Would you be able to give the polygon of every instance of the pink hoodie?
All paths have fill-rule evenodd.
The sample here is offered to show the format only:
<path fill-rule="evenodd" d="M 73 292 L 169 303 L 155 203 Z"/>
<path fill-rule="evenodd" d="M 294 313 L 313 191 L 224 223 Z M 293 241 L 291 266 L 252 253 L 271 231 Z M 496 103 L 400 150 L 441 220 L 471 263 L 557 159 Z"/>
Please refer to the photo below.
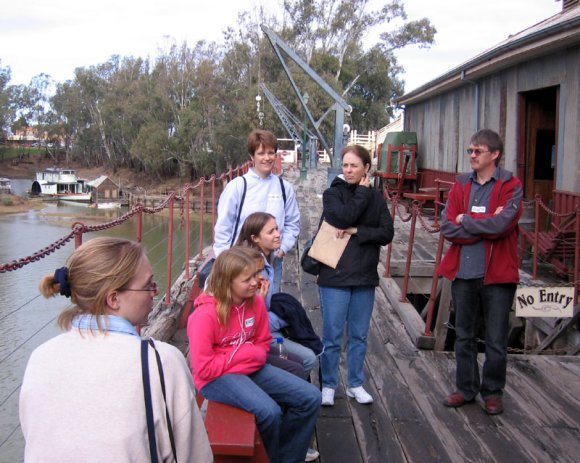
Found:
<path fill-rule="evenodd" d="M 242 374 L 247 375 L 255 372 L 264 366 L 272 337 L 270 332 L 267 312 L 262 298 L 256 296 L 250 306 L 247 302 L 240 307 L 232 306 L 228 326 L 222 326 L 219 322 L 216 309 L 216 301 L 213 296 L 203 293 L 195 300 L 193 313 L 189 316 L 187 330 L 190 348 L 190 359 L 194 382 L 196 387 L 199 392 L 208 383 L 225 374 Z"/>

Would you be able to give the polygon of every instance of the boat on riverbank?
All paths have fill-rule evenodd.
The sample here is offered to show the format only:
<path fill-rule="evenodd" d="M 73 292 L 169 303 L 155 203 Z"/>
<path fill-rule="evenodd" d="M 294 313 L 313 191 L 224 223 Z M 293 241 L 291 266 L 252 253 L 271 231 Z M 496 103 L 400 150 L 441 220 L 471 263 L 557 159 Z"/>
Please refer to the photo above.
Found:
<path fill-rule="evenodd" d="M 12 192 L 11 186 L 10 179 L 3 177 L 1 178 L 0 179 L 0 193 L 3 194 L 11 194 Z"/>
<path fill-rule="evenodd" d="M 121 208 L 122 204 L 121 202 L 98 202 L 100 203 L 95 203 L 90 206 L 100 209 L 114 209 Z"/>
<path fill-rule="evenodd" d="M 75 170 L 71 169 L 47 168 L 42 171 L 36 173 L 36 177 L 32 184 L 30 191 L 30 196 L 38 196 L 52 199 L 61 200 L 87 202 L 91 202 L 91 194 L 85 180 L 77 177 Z"/>

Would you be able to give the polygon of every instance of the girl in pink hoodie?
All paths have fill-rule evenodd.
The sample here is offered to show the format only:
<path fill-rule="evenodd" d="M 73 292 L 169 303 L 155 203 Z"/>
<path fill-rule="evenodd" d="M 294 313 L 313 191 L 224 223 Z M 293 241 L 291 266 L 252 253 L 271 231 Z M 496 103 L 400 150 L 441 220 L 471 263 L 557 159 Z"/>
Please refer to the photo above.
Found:
<path fill-rule="evenodd" d="M 196 299 L 193 312 L 188 321 L 187 333 L 189 338 L 191 364 L 195 385 L 207 399 L 237 407 L 254 414 L 263 441 L 271 462 L 296 463 L 304 460 L 320 409 L 320 391 L 313 385 L 288 372 L 265 363 L 271 340 L 267 312 L 262 297 L 256 295 L 258 287 L 258 276 L 254 260 L 244 247 L 235 247 L 222 253 L 217 257 L 208 280 L 206 291 Z"/>

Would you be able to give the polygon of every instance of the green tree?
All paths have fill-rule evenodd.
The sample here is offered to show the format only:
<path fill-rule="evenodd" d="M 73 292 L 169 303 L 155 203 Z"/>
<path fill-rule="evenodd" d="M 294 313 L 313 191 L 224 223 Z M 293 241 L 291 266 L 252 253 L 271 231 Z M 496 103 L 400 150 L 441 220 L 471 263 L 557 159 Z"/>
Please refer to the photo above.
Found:
<path fill-rule="evenodd" d="M 436 30 L 426 18 L 414 21 L 408 21 L 402 0 L 393 0 L 377 10 L 370 10 L 370 0 L 284 0 L 284 8 L 286 15 L 285 29 L 288 33 L 288 40 L 295 50 L 302 51 L 307 61 L 329 84 L 331 75 L 338 93 L 349 92 L 346 98 L 353 105 L 352 125 L 359 130 L 375 129 L 388 123 L 392 114 L 391 99 L 403 93 L 403 85 L 399 78 L 403 68 L 399 65 L 393 52 L 398 49 L 412 45 L 427 47 L 433 43 Z M 380 41 L 365 52 L 362 42 L 371 30 L 388 29 L 380 34 Z M 308 93 L 312 95 L 310 86 Z"/>
<path fill-rule="evenodd" d="M 8 84 L 11 78 L 11 71 L 9 67 L 3 68 L 0 61 L 0 138 L 6 137 L 10 126 L 13 119 L 13 115 L 11 105 L 11 90 Z"/>
<path fill-rule="evenodd" d="M 395 50 L 409 45 L 426 46 L 432 43 L 435 31 L 427 19 L 408 21 L 401 0 L 393 0 L 378 9 L 372 9 L 368 0 L 284 0 L 282 18 L 266 13 L 262 7 L 240 13 L 235 26 L 227 28 L 220 43 L 201 41 L 193 45 L 172 43 L 152 61 L 140 58 L 112 56 L 107 62 L 86 68 L 77 68 L 73 80 L 58 84 L 48 106 L 46 96 L 51 83 L 47 76 L 40 75 L 27 86 L 8 86 L 11 70 L 0 68 L 0 129 L 5 131 L 14 123 L 39 127 L 63 148 L 66 162 L 79 161 L 87 165 L 127 166 L 154 176 L 179 175 L 190 180 L 235 166 L 247 159 L 245 140 L 248 132 L 261 125 L 283 138 L 287 131 L 271 106 L 263 98 L 259 110 L 264 116 L 259 119 L 255 96 L 262 95 L 259 84 L 264 82 L 284 106 L 298 118 L 303 119 L 303 109 L 260 26 L 265 24 L 280 35 L 290 47 L 303 57 L 326 83 L 342 94 L 353 108 L 349 123 L 360 131 L 376 129 L 388 123 L 392 112 L 390 101 L 404 91 L 399 77 L 402 71 L 394 55 Z M 327 140 L 332 140 L 333 122 L 326 116 L 331 112 L 333 103 L 323 90 L 293 63 L 288 62 L 298 88 L 310 94 L 309 108 Z M 366 49 L 363 41 L 368 33 L 380 28 L 380 41 Z"/>

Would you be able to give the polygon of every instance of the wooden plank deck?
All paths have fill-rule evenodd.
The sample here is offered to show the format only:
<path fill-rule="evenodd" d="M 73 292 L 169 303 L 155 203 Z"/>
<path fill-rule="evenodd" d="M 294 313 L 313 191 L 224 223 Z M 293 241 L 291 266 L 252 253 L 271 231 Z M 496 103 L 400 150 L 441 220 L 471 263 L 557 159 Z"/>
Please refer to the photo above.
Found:
<path fill-rule="evenodd" d="M 489 417 L 483 410 L 481 400 L 458 409 L 450 409 L 442 406 L 442 400 L 454 387 L 455 362 L 453 353 L 418 350 L 384 290 L 377 290 L 365 367 L 367 379 L 365 385 L 376 400 L 372 405 L 361 405 L 345 396 L 344 356 L 341 362 L 341 385 L 337 391 L 335 407 L 323 408 L 317 427 L 315 444 L 321 453 L 321 463 L 342 462 L 476 462 L 576 462 L 580 453 L 580 356 L 509 355 L 507 383 L 504 397 L 505 413 Z M 315 328 L 322 333 L 317 286 L 314 277 L 301 273 L 298 263 L 298 253 L 289 253 L 285 261 L 284 290 L 300 298 L 307 309 Z M 302 231 L 298 245 L 299 251 L 317 226 L 320 213 L 316 203 L 326 185 L 326 171 L 308 172 L 308 180 L 295 186 L 300 204 L 310 204 L 309 208 L 302 208 Z M 396 227 L 394 243 L 399 243 L 392 256 L 406 255 L 405 231 Z M 433 247 L 423 237 L 418 252 L 427 253 L 426 261 Z M 319 385 L 319 374 L 313 374 L 313 382 Z"/>

